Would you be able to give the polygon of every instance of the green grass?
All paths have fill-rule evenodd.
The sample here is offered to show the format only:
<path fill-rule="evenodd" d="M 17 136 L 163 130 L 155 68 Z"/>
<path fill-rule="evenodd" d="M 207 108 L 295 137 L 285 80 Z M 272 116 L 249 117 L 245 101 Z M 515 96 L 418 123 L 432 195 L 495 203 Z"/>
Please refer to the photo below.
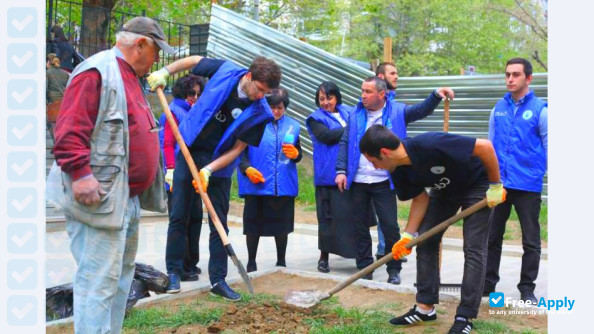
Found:
<path fill-rule="evenodd" d="M 125 319 L 123 327 L 127 329 L 135 329 L 142 333 L 153 333 L 154 329 L 165 328 L 173 328 L 190 324 L 200 324 L 206 326 L 213 322 L 217 321 L 221 316 L 223 311 L 217 308 L 204 308 L 200 307 L 198 302 L 188 305 L 182 305 L 175 309 L 171 308 L 156 307 L 137 309 L 132 309 Z"/>
<path fill-rule="evenodd" d="M 312 334 L 351 334 L 368 333 L 389 334 L 394 333 L 394 327 L 385 320 L 391 317 L 388 313 L 380 311 L 362 311 L 355 309 L 345 309 L 341 307 L 336 307 L 331 312 L 339 316 L 340 324 L 330 326 L 318 323 L 314 321 L 308 321 L 308 324 L 312 326 L 309 333 Z"/>

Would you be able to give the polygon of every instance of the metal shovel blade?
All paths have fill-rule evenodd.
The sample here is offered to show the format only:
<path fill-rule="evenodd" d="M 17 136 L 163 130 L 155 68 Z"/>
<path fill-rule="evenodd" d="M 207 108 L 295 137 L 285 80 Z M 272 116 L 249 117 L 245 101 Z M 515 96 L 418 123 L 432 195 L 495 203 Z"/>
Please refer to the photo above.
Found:
<path fill-rule="evenodd" d="M 246 285 L 250 294 L 252 295 L 254 294 L 254 290 L 252 284 L 251 285 L 251 280 L 245 268 L 241 262 L 237 257 L 236 255 L 232 255 L 231 258 L 237 268 L 239 273 Z"/>
<path fill-rule="evenodd" d="M 319 290 L 289 290 L 284 297 L 284 301 L 288 304 L 303 308 L 309 308 L 317 304 L 321 301 L 330 297 L 329 293 Z"/>

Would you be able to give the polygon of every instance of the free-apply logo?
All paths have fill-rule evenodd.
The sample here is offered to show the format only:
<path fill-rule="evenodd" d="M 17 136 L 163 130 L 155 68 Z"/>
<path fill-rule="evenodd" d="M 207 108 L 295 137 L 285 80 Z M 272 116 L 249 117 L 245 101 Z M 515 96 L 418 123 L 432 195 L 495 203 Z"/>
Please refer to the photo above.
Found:
<path fill-rule="evenodd" d="M 489 296 L 489 303 L 490 307 L 503 307 L 505 303 L 505 298 L 503 293 L 501 292 L 491 292 Z"/>

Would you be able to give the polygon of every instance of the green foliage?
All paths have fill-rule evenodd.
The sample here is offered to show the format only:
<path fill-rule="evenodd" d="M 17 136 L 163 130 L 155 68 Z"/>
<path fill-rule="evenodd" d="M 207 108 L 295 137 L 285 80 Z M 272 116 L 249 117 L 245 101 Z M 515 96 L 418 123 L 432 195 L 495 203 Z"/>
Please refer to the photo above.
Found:
<path fill-rule="evenodd" d="M 510 332 L 508 326 L 502 323 L 493 321 L 478 320 L 474 320 L 473 323 L 475 327 L 476 332 L 480 334 L 485 334 L 490 333 L 488 334 L 501 333 L 506 333 Z"/>
<path fill-rule="evenodd" d="M 394 328 L 386 319 L 392 317 L 388 313 L 380 311 L 375 312 L 369 311 L 361 311 L 357 309 L 345 309 L 341 307 L 337 307 L 331 312 L 337 314 L 342 321 L 337 325 L 329 326 L 321 325 L 314 321 L 309 322 L 312 326 L 310 332 L 312 334 L 347 334 L 374 333 L 383 334 L 394 333 Z"/>

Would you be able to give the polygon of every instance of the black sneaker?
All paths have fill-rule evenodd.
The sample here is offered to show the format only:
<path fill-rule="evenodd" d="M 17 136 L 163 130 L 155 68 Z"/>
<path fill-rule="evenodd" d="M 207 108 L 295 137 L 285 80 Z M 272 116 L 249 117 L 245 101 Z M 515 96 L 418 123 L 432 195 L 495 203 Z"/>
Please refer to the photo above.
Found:
<path fill-rule="evenodd" d="M 183 272 L 181 276 L 181 281 L 198 281 L 199 279 L 199 277 L 198 272 L 192 271 L 188 272 Z"/>
<path fill-rule="evenodd" d="M 388 273 L 388 278 L 387 282 L 391 284 L 398 285 L 401 283 L 401 280 L 399 272 L 390 272 L 392 273 Z"/>
<path fill-rule="evenodd" d="M 253 263 L 249 262 L 248 263 L 246 267 L 246 271 L 249 273 L 252 272 L 257 271 L 257 265 L 254 261 Z"/>
<path fill-rule="evenodd" d="M 373 273 L 370 273 L 366 275 L 361 278 L 362 279 L 369 280 L 373 280 Z"/>
<path fill-rule="evenodd" d="M 217 283 L 212 287 L 210 291 L 211 295 L 218 296 L 216 295 L 220 296 L 229 301 L 239 301 L 241 297 L 241 296 L 228 286 L 228 284 L 224 281 L 220 281 L 222 282 Z"/>
<path fill-rule="evenodd" d="M 522 299 L 525 303 L 526 302 L 530 301 L 532 305 L 534 305 L 538 304 L 538 301 L 533 292 L 529 291 L 527 292 L 525 292 L 521 293 L 521 301 Z"/>
<path fill-rule="evenodd" d="M 169 283 L 167 287 L 166 288 L 166 293 L 177 293 L 181 291 L 180 284 L 180 279 L 178 275 L 174 273 L 170 274 L 168 274 Z"/>
<path fill-rule="evenodd" d="M 435 308 L 428 314 L 423 314 L 418 311 L 417 305 L 416 305 L 405 314 L 401 316 L 394 318 L 389 321 L 392 325 L 398 326 L 402 326 L 421 325 L 433 324 L 437 317 Z"/>
<path fill-rule="evenodd" d="M 448 333 L 449 334 L 469 334 L 473 328 L 473 324 L 466 318 L 461 316 L 456 316 L 454 324 L 453 324 Z"/>
<path fill-rule="evenodd" d="M 326 273 L 330 272 L 329 264 L 328 261 L 324 260 L 319 260 L 317 269 L 319 272 Z"/>

